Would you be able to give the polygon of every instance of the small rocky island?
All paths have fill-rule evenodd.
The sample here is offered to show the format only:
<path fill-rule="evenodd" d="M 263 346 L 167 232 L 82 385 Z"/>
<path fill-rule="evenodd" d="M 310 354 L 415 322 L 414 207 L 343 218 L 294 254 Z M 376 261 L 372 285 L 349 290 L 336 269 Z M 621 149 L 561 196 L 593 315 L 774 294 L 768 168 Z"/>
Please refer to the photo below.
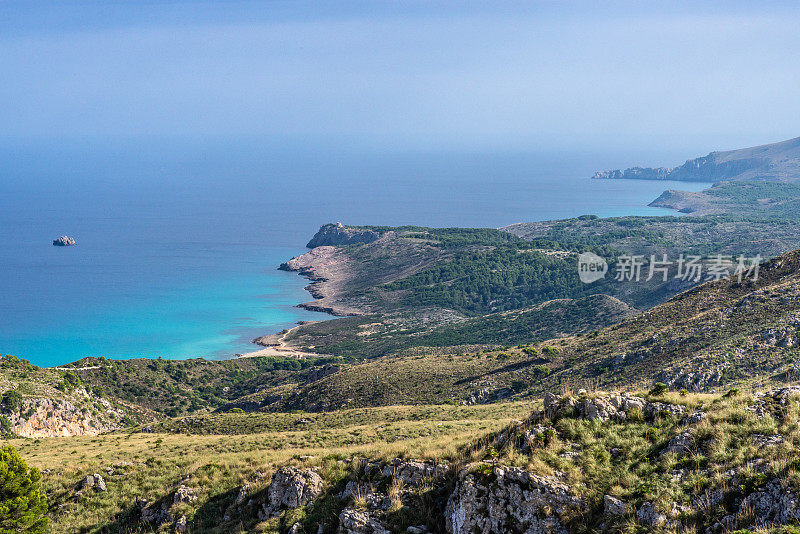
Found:
<path fill-rule="evenodd" d="M 75 239 L 65 235 L 53 240 L 53 246 L 74 246 L 76 243 Z"/>

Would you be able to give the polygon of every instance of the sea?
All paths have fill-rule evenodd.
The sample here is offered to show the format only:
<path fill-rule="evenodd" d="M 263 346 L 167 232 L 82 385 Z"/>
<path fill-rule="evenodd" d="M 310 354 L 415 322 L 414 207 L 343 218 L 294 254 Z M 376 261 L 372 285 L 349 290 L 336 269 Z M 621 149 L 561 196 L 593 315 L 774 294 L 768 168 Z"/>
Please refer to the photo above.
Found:
<path fill-rule="evenodd" d="M 646 205 L 666 189 L 701 190 L 710 184 L 639 181 L 591 181 L 594 170 L 642 165 L 676 165 L 692 155 L 666 151 L 540 150 L 404 150 L 385 148 L 356 149 L 343 143 L 280 141 L 249 138 L 185 139 L 78 139 L 0 140 L 0 354 L 12 354 L 40 366 L 58 366 L 88 356 L 115 358 L 228 358 L 257 349 L 250 340 L 308 320 L 323 320 L 331 317 L 295 307 L 311 298 L 300 275 L 276 270 L 280 263 L 305 251 L 305 244 L 322 224 L 334 221 L 349 224 L 498 227 L 521 221 L 547 220 L 589 214 L 603 216 L 675 214 Z M 51 241 L 64 234 L 76 238 L 76 247 L 54 247 Z"/>

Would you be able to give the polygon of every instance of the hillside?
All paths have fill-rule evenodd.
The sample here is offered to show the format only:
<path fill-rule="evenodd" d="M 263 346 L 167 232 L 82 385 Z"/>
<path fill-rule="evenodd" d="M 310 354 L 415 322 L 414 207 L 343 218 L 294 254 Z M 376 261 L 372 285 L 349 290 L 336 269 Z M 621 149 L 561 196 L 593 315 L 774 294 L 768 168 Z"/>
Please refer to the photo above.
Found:
<path fill-rule="evenodd" d="M 725 531 L 789 533 L 800 516 L 795 504 L 800 494 L 800 467 L 793 454 L 800 442 L 798 389 L 788 388 L 748 395 L 732 390 L 716 395 L 677 394 L 654 390 L 633 395 L 582 391 L 565 395 L 548 395 L 542 404 L 501 403 L 478 407 L 428 406 L 343 411 L 330 414 L 234 414 L 186 419 L 93 437 L 9 441 L 41 474 L 49 505 L 49 532 L 179 532 L 212 533 L 234 532 L 351 534 L 509 532 L 686 532 Z"/>
<path fill-rule="evenodd" d="M 672 168 L 651 168 L 635 167 L 624 170 L 602 171 L 595 173 L 594 179 L 640 179 L 712 182 L 736 180 L 750 180 L 754 179 L 787 182 L 800 182 L 800 137 L 781 142 L 736 150 L 712 152 L 706 156 L 688 160 L 683 165 Z"/>

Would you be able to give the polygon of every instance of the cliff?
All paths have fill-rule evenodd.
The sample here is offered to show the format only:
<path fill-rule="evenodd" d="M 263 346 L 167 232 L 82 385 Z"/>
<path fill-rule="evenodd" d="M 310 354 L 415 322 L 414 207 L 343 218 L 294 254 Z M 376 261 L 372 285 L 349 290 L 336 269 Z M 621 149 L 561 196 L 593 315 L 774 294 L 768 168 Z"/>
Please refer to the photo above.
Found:
<path fill-rule="evenodd" d="M 330 223 L 322 226 L 308 243 L 306 248 L 313 248 L 321 246 L 337 246 L 366 243 L 371 243 L 379 238 L 380 234 L 370 229 L 347 227 L 339 223 Z"/>
<path fill-rule="evenodd" d="M 610 170 L 595 172 L 593 179 L 638 179 L 714 182 L 726 180 L 762 180 L 795 182 L 800 180 L 800 137 L 781 142 L 730 151 L 720 151 L 712 152 L 705 156 L 686 161 L 683 165 L 673 168 L 651 168 L 635 167 L 624 170 Z"/>

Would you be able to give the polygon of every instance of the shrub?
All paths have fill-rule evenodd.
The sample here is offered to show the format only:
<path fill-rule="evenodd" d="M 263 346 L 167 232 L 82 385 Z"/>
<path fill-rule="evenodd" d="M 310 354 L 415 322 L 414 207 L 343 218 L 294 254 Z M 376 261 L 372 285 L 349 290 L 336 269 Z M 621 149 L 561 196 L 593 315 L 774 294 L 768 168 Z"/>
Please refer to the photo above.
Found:
<path fill-rule="evenodd" d="M 558 348 L 550 346 L 547 346 L 542 349 L 543 354 L 550 356 L 554 356 L 558 354 L 559 352 Z"/>
<path fill-rule="evenodd" d="M 28 534 L 39 534 L 47 531 L 47 502 L 41 486 L 41 476 L 37 468 L 29 468 L 14 448 L 9 445 L 0 449 L 0 532 L 24 532 Z"/>
<path fill-rule="evenodd" d="M 12 434 L 12 427 L 11 423 L 7 417 L 0 415 L 0 435 L 5 436 Z"/>
<path fill-rule="evenodd" d="M 230 409 L 229 408 L 228 413 L 239 414 L 245 413 L 243 409 L 238 407 L 234 407 Z"/>
<path fill-rule="evenodd" d="M 650 395 L 655 396 L 659 396 L 664 394 L 669 391 L 669 387 L 665 384 L 657 381 L 649 392 Z"/>
<path fill-rule="evenodd" d="M 22 405 L 22 394 L 15 390 L 9 390 L 4 393 L 2 399 L 2 405 L 6 410 L 11 411 L 17 411 Z"/>
<path fill-rule="evenodd" d="M 548 367 L 544 365 L 537 365 L 533 367 L 533 370 L 534 374 L 540 377 L 546 376 L 550 374 L 550 371 Z"/>

